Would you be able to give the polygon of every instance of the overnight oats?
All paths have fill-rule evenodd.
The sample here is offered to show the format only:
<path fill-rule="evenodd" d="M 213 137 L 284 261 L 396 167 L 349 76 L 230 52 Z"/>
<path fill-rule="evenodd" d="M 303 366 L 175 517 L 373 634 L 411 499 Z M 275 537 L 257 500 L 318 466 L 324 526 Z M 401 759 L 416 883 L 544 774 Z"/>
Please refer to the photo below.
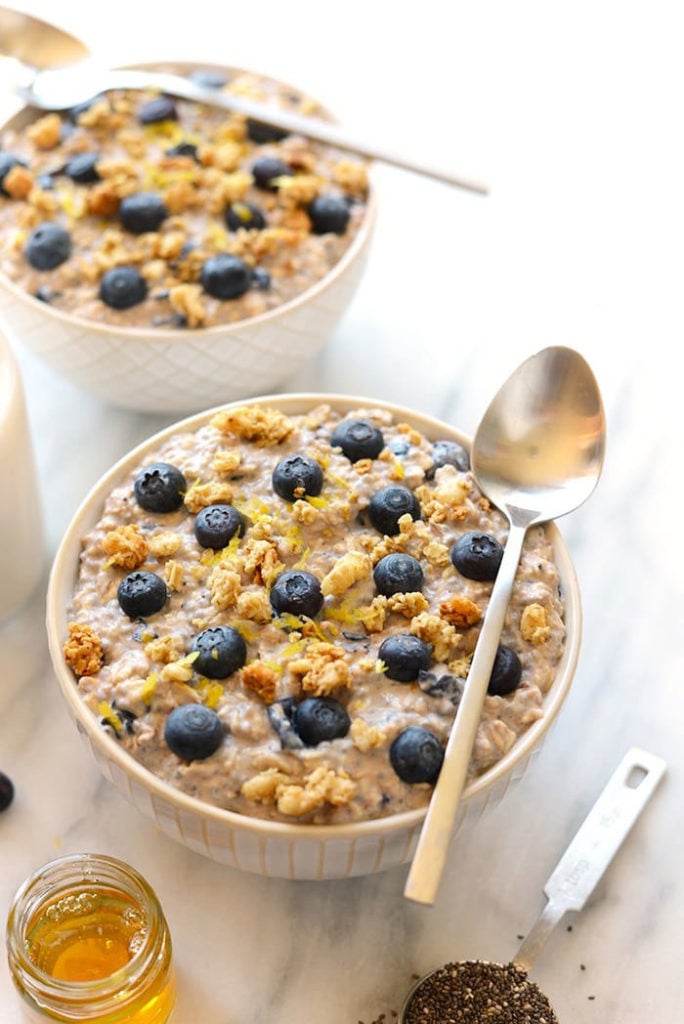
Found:
<path fill-rule="evenodd" d="M 324 278 L 350 247 L 367 212 L 368 184 L 367 163 L 328 146 L 286 133 L 238 114 L 152 92 L 112 91 L 65 113 L 45 113 L 21 128 L 7 129 L 0 141 L 0 230 L 3 240 L 0 268 L 5 276 L 40 301 L 90 322 L 137 328 L 200 328 L 233 323 L 266 313 L 299 296 Z M 266 77 L 237 71 L 229 76 L 207 71 L 194 73 L 202 85 L 239 94 L 301 114 L 326 117 L 314 100 Z"/>
<path fill-rule="evenodd" d="M 278 821 L 329 824 L 380 818 L 428 804 L 507 537 L 507 521 L 480 493 L 470 470 L 467 451 L 452 440 L 429 438 L 385 409 L 370 406 L 337 411 L 325 403 L 293 416 L 257 403 L 220 409 L 196 426 L 171 434 L 110 492 L 96 526 L 83 538 L 78 577 L 70 603 L 64 654 L 84 703 L 129 755 L 171 786 L 206 803 L 246 815 Z M 564 604 L 551 542 L 543 526 L 527 535 L 471 761 L 470 780 L 495 765 L 535 721 L 541 719 L 565 644 Z"/>

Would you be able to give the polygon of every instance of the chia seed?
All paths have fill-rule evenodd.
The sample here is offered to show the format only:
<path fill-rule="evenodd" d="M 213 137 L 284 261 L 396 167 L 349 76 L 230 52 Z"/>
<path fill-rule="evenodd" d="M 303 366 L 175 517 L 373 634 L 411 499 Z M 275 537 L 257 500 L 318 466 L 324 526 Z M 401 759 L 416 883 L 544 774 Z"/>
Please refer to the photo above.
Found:
<path fill-rule="evenodd" d="M 500 1024 L 558 1024 L 557 1018 L 547 998 L 535 984 L 529 980 L 525 972 L 511 963 L 506 965 L 481 961 L 466 961 L 445 965 L 427 977 L 418 987 L 411 997 L 404 1014 L 403 1024 L 479 1024 L 490 1020 Z"/>

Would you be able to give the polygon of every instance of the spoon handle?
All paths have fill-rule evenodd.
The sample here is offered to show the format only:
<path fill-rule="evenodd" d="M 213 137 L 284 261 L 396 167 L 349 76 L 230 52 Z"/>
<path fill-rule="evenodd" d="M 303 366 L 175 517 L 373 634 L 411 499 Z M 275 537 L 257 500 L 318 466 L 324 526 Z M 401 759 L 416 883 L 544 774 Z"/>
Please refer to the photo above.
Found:
<path fill-rule="evenodd" d="M 446 747 L 440 774 L 434 789 L 413 857 L 404 892 L 405 897 L 421 903 L 433 904 L 439 885 L 455 822 L 458 806 L 465 784 L 473 747 L 508 605 L 528 526 L 511 524 L 501 563 L 491 592 L 490 599 L 463 692 Z"/>
<path fill-rule="evenodd" d="M 543 888 L 548 900 L 541 914 L 519 949 L 514 959 L 515 965 L 528 972 L 537 959 L 548 937 L 555 926 L 569 910 L 578 911 L 582 909 L 656 788 L 665 771 L 666 763 L 660 757 L 638 748 L 632 748 L 623 758 Z"/>

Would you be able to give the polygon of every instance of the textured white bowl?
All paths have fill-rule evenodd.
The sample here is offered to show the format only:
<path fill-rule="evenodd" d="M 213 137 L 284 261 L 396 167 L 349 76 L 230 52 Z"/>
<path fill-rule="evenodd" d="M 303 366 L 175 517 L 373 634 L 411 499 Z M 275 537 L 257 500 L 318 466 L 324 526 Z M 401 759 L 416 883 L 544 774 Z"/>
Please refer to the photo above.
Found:
<path fill-rule="evenodd" d="M 176 790 L 134 760 L 100 725 L 96 717 L 83 701 L 61 651 L 67 634 L 67 608 L 77 577 L 82 536 L 96 524 L 107 495 L 144 457 L 177 430 L 193 430 L 213 416 L 215 408 L 172 425 L 135 448 L 107 472 L 84 499 L 62 539 L 53 564 L 47 594 L 47 631 L 53 666 L 68 710 L 105 776 L 146 816 L 155 822 L 164 833 L 213 860 L 263 875 L 300 879 L 331 879 L 373 873 L 409 862 L 426 812 L 422 809 L 367 822 L 333 826 L 292 825 L 251 818 L 206 804 Z M 557 528 L 552 524 L 548 527 L 559 569 L 565 602 L 566 644 L 557 674 L 544 703 L 545 713 L 494 767 L 468 785 L 459 809 L 455 830 L 475 823 L 488 807 L 498 804 L 513 783 L 520 780 L 556 718 L 571 685 L 579 653 L 581 633 L 581 603 L 576 575 L 567 549 Z M 365 397 L 318 394 L 267 395 L 250 401 L 294 414 L 325 401 L 338 411 L 364 407 L 387 409 L 400 421 L 411 423 L 431 439 L 451 438 L 467 446 L 469 439 L 443 422 L 402 407 Z"/>
<path fill-rule="evenodd" d="M 323 348 L 348 306 L 361 279 L 376 219 L 375 191 L 371 183 L 366 215 L 350 247 L 327 275 L 301 295 L 264 314 L 231 324 L 192 329 L 142 328 L 123 329 L 64 313 L 33 297 L 0 272 L 0 311 L 7 329 L 54 370 L 82 390 L 115 405 L 143 412 L 187 414 L 219 404 L 279 389 Z M 37 116 L 34 109 L 23 108 L 0 127 L 0 131 L 19 129 Z M 234 74 L 238 69 L 188 63 L 164 62 L 163 67 L 184 74 L 206 67 Z M 159 65 L 134 65 L 151 68 Z"/>

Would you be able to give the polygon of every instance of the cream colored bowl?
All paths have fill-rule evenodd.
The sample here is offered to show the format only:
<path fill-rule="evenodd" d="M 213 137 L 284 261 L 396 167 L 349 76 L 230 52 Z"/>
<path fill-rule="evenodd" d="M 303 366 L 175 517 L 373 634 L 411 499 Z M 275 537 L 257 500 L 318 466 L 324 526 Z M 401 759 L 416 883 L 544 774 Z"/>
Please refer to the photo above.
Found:
<path fill-rule="evenodd" d="M 215 405 L 279 389 L 322 350 L 348 306 L 362 277 L 376 218 L 376 195 L 371 185 L 366 215 L 350 247 L 326 276 L 297 297 L 268 312 L 233 324 L 191 329 L 155 328 L 127 328 L 102 324 L 59 311 L 33 297 L 0 272 L 0 312 L 8 330 L 52 368 L 82 390 L 116 406 L 144 412 L 186 414 Z M 186 75 L 197 69 L 213 68 L 231 74 L 241 69 L 165 61 L 163 67 Z M 36 117 L 35 110 L 24 108 L 0 127 L 0 131 L 21 128 Z M 156 65 L 135 65 L 152 69 Z"/>
<path fill-rule="evenodd" d="M 113 466 L 87 495 L 66 531 L 54 561 L 47 594 L 47 626 L 50 651 L 57 679 L 70 713 L 105 776 L 144 814 L 169 836 L 217 862 L 264 875 L 300 879 L 333 879 L 378 872 L 410 861 L 425 812 L 423 808 L 368 822 L 331 826 L 291 825 L 252 818 L 205 804 L 176 790 L 136 762 L 100 726 L 96 717 L 83 702 L 61 651 L 67 634 L 67 607 L 77 578 L 81 538 L 97 523 L 107 495 L 144 457 L 177 430 L 195 430 L 214 414 L 215 408 L 172 425 L 141 444 Z M 459 811 L 456 830 L 474 824 L 488 807 L 498 804 L 513 783 L 521 779 L 558 714 L 571 685 L 579 653 L 581 630 L 581 603 L 575 572 L 567 549 L 556 526 L 549 526 L 565 601 L 566 644 L 557 674 L 544 702 L 545 713 L 495 766 L 467 786 Z M 469 440 L 447 424 L 408 409 L 365 397 L 317 394 L 297 394 L 264 396 L 250 401 L 295 415 L 325 401 L 338 411 L 368 406 L 387 410 L 400 421 L 409 422 L 431 439 L 451 438 L 467 446 Z"/>

